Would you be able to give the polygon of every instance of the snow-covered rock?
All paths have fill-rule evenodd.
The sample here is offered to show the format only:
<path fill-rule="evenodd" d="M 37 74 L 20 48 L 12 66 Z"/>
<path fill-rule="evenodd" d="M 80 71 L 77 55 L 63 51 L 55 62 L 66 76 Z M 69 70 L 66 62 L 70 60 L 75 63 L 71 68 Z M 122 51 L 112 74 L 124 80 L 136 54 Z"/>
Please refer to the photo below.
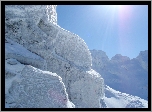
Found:
<path fill-rule="evenodd" d="M 35 67 L 40 69 L 45 70 L 47 69 L 47 65 L 45 60 L 41 57 L 37 55 L 36 54 L 31 52 L 25 48 L 21 45 L 17 43 L 12 41 L 13 40 L 7 39 L 5 41 L 5 59 L 13 58 L 17 60 L 21 63 L 25 65 L 31 65 Z M 13 62 L 12 63 L 13 65 Z"/>
<path fill-rule="evenodd" d="M 6 29 L 5 27 L 6 33 L 6 38 L 9 38 L 21 44 L 25 47 L 31 51 L 36 53 L 46 59 L 50 58 L 51 56 L 55 56 L 56 58 L 56 55 L 61 58 L 68 61 L 73 64 L 77 66 L 80 66 L 85 69 L 90 69 L 91 67 L 91 55 L 85 42 L 79 37 L 71 33 L 64 30 L 56 25 L 55 25 L 48 20 L 47 21 L 46 10 L 46 6 L 29 6 L 15 7 L 7 6 L 6 9 L 6 18 L 7 18 L 5 22 L 6 24 Z M 18 14 L 17 11 L 14 14 L 14 10 L 20 10 Z M 24 17 L 16 16 L 16 14 L 17 13 L 18 15 L 22 15 Z M 35 16 L 33 17 L 34 14 Z"/>
<path fill-rule="evenodd" d="M 57 75 L 57 74 L 46 71 L 43 71 L 34 67 L 27 65 L 20 64 L 17 60 L 13 59 L 7 59 L 5 65 L 6 63 L 6 70 L 5 77 L 6 75 L 5 82 L 5 107 L 8 108 L 71 108 L 75 107 L 73 103 L 69 101 L 67 92 L 66 91 L 65 87 L 62 81 L 62 78 Z M 15 65 L 10 64 L 10 62 L 16 62 L 16 64 Z"/>
<path fill-rule="evenodd" d="M 100 74 L 99 74 L 93 70 L 91 70 L 84 73 L 82 73 L 80 74 L 84 76 L 78 80 L 74 82 L 71 81 L 70 88 L 70 97 L 71 101 L 75 104 L 76 107 L 81 108 L 97 108 L 102 107 L 100 103 L 100 99 L 102 99 L 104 94 L 104 88 L 103 90 L 104 86 L 103 88 L 104 83 L 102 78 L 101 78 Z"/>
<path fill-rule="evenodd" d="M 102 77 L 98 73 L 91 69 L 92 61 L 91 54 L 85 42 L 77 35 L 65 30 L 56 24 L 56 22 L 50 22 L 50 16 L 48 13 L 48 7 L 43 5 L 32 6 L 28 5 L 17 5 L 11 6 L 6 6 L 5 23 L 5 30 L 6 56 L 6 60 L 10 59 L 8 63 L 16 68 L 17 61 L 21 63 L 25 66 L 23 70 L 19 70 L 20 75 L 21 73 L 21 78 L 19 82 L 13 78 L 15 81 L 8 86 L 8 90 L 12 89 L 14 92 L 13 85 L 15 82 L 15 90 L 22 85 L 22 81 L 24 82 L 23 86 L 24 85 L 30 88 L 30 86 L 27 82 L 31 83 L 32 88 L 34 88 L 36 83 L 42 80 L 44 84 L 46 77 L 50 78 L 46 89 L 48 92 L 52 82 L 56 82 L 57 79 L 52 78 L 51 76 L 47 76 L 47 74 L 56 73 L 56 77 L 61 77 L 65 87 L 61 86 L 61 81 L 57 81 L 60 86 L 57 86 L 57 89 L 55 93 L 51 90 L 50 97 L 52 98 L 48 99 L 44 94 L 44 98 L 41 97 L 41 91 L 36 89 L 35 88 L 35 93 L 39 91 L 40 93 L 39 95 L 34 97 L 33 101 L 28 101 L 28 98 L 32 96 L 22 90 L 18 92 L 25 93 L 25 98 L 20 98 L 19 93 L 12 92 L 12 97 L 14 97 L 16 102 L 24 107 L 28 107 L 30 103 L 32 107 L 37 107 L 40 103 L 41 107 L 68 107 L 66 104 L 72 105 L 69 107 L 73 107 L 80 108 L 78 107 L 87 108 L 100 108 L 101 106 L 100 101 L 103 97 L 104 89 L 103 84 L 104 82 Z M 42 102 L 35 105 L 31 103 L 36 100 L 38 96 L 41 98 L 38 100 L 43 100 Z M 16 73 L 6 70 L 11 77 L 17 77 Z M 61 98 L 60 101 L 64 96 L 65 101 L 61 101 L 61 106 L 59 103 L 57 98 Z M 58 104 L 52 103 L 49 105 L 45 104 L 45 102 L 50 103 L 52 99 Z M 22 101 L 26 99 L 29 103 L 27 105 Z M 49 72 L 41 71 L 43 70 L 51 71 Z M 37 79 L 40 75 L 41 79 Z M 65 91 L 66 91 L 68 95 L 65 95 Z M 74 104 L 70 104 L 71 100 Z M 62 90 L 62 95 L 59 89 Z M 53 99 L 52 96 L 55 95 Z"/>

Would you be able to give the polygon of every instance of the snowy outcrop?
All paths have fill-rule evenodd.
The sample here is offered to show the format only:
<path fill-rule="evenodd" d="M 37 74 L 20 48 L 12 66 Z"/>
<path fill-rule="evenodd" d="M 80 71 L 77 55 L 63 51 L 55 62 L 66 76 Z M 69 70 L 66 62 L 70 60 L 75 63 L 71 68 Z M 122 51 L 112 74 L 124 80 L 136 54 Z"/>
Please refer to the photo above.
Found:
<path fill-rule="evenodd" d="M 24 6 L 15 5 L 13 6 L 6 6 L 5 22 L 5 26 L 6 54 L 6 60 L 11 59 L 10 63 L 14 64 L 18 62 L 24 64 L 24 68 L 21 72 L 23 79 L 20 80 L 25 80 L 27 76 L 31 76 L 31 80 L 33 75 L 31 74 L 36 74 L 42 76 L 43 73 L 45 77 L 50 77 L 50 83 L 54 82 L 54 78 L 51 78 L 51 76 L 45 76 L 52 73 L 45 72 L 46 70 L 57 74 L 58 78 L 60 76 L 65 86 L 64 90 L 67 92 L 67 95 L 63 94 L 63 92 L 61 96 L 66 96 L 66 101 L 68 101 L 70 106 L 69 107 L 73 107 L 80 108 L 98 108 L 102 107 L 99 101 L 103 98 L 104 90 L 104 86 L 103 88 L 104 81 L 100 74 L 95 71 L 91 69 L 92 61 L 91 54 L 85 42 L 77 35 L 65 30 L 56 24 L 51 22 L 48 16 L 48 7 L 43 5 L 39 6 L 40 5 L 34 6 L 28 6 L 30 5 Z M 46 106 L 45 103 L 41 106 L 48 107 L 67 107 L 65 102 L 63 102 L 64 105 L 57 104 L 57 106 L 52 104 Z M 15 96 L 16 93 L 13 93 L 14 98 L 23 105 L 21 106 L 26 107 L 22 101 L 17 100 L 19 96 Z M 44 100 L 49 103 L 51 99 L 50 100 L 45 97 L 39 100 Z M 11 77 L 17 77 L 13 72 L 9 72 Z M 36 81 L 32 82 L 33 87 L 35 83 L 39 83 Z M 58 89 L 56 95 L 61 94 Z M 64 85 L 59 81 L 58 81 L 59 85 Z M 55 95 L 54 100 L 57 100 Z M 24 85 L 29 86 L 28 83 Z M 64 87 L 59 86 L 60 89 Z M 43 83 L 45 82 L 42 77 Z M 70 101 L 74 103 L 72 105 Z M 28 72 L 29 74 L 23 73 Z M 18 83 L 16 80 L 15 84 Z M 35 92 L 38 90 L 36 88 Z M 52 92 L 51 95 L 54 95 Z M 18 87 L 19 85 L 15 86 Z"/>
<path fill-rule="evenodd" d="M 62 81 L 61 76 L 60 78 L 57 74 L 46 71 L 43 71 L 34 67 L 27 65 L 20 64 L 17 60 L 13 59 L 7 59 L 5 65 L 6 63 L 5 84 L 5 107 L 8 108 L 73 108 L 74 106 L 74 104 L 70 102 L 68 98 L 68 94 L 66 92 L 65 87 Z M 13 63 L 13 65 L 11 64 L 9 63 Z"/>

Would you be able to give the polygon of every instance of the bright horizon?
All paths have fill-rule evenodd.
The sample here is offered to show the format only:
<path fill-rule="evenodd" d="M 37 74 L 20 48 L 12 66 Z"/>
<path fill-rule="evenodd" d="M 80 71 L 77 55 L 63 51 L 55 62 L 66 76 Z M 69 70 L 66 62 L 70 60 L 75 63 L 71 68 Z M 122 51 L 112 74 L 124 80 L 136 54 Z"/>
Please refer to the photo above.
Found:
<path fill-rule="evenodd" d="M 130 58 L 131 59 L 135 58 L 139 55 L 140 51 L 143 51 L 148 50 L 148 5 L 58 5 L 57 8 L 57 24 L 63 28 L 67 30 L 80 36 L 86 43 L 89 49 L 91 50 L 95 49 L 104 51 L 108 57 L 110 59 L 117 54 L 121 54 L 122 56 L 126 56 Z"/>

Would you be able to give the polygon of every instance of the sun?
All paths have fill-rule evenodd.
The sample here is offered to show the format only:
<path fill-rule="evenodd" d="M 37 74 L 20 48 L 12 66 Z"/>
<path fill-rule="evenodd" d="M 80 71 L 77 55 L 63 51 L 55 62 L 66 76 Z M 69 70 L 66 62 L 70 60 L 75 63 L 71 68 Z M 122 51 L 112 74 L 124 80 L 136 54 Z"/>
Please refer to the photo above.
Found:
<path fill-rule="evenodd" d="M 110 7 L 113 9 L 119 9 L 117 10 L 122 9 L 123 5 L 111 5 Z"/>

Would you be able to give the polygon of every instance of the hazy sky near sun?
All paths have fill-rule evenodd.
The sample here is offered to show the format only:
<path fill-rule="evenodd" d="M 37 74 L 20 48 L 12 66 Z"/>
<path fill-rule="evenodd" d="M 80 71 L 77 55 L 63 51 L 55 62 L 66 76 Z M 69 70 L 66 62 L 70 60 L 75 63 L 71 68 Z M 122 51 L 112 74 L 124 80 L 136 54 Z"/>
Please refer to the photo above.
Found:
<path fill-rule="evenodd" d="M 121 55 L 130 57 L 131 59 L 137 57 L 140 51 L 148 50 L 148 6 L 146 5 L 124 5 L 120 6 L 114 5 L 58 5 L 57 8 L 57 21 L 58 25 L 67 30 L 78 35 L 85 41 L 88 46 L 88 47 L 91 51 L 92 49 L 101 50 L 105 51 L 107 55 L 110 59 L 117 54 L 121 54 Z"/>

